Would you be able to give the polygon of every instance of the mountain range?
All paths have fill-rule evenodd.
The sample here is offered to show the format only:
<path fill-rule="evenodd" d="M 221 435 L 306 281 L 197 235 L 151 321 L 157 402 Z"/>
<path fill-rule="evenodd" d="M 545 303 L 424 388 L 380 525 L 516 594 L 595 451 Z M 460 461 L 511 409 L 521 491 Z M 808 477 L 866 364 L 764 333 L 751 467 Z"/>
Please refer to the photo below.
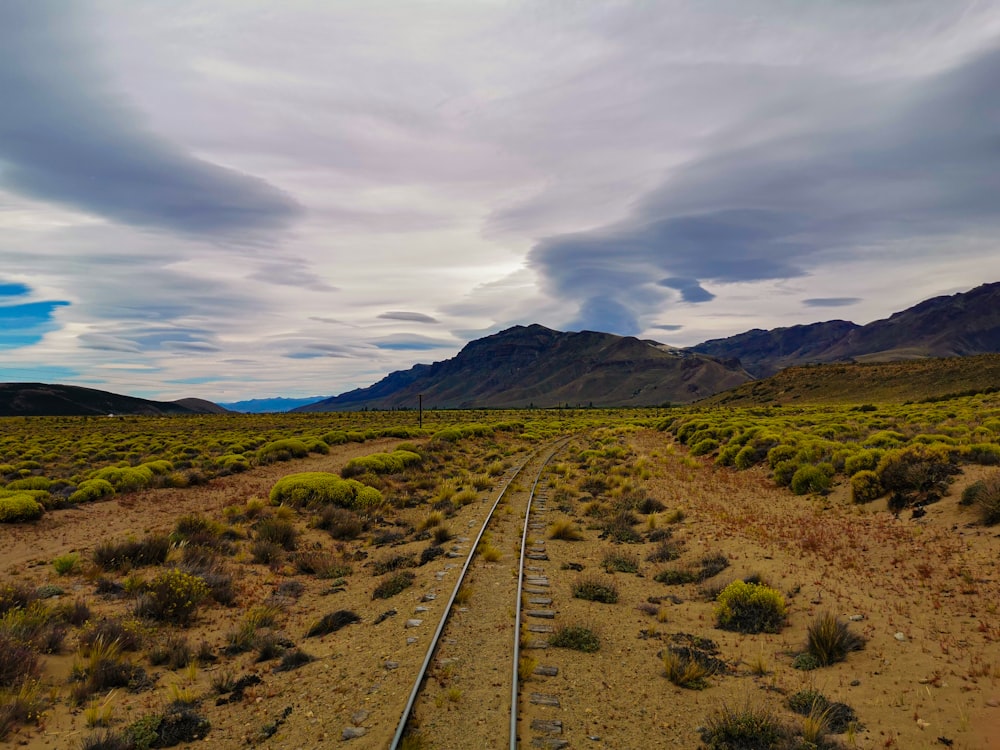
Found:
<path fill-rule="evenodd" d="M 312 412 L 370 409 L 416 408 L 421 397 L 426 408 L 593 406 L 644 406 L 693 402 L 799 365 L 840 362 L 902 362 L 932 358 L 963 357 L 1000 352 L 1000 282 L 985 284 L 964 293 L 936 297 L 866 325 L 837 320 L 764 330 L 756 329 L 682 349 L 653 341 L 592 331 L 559 332 L 537 324 L 514 327 L 471 342 L 450 359 L 394 372 L 372 385 L 299 406 L 308 399 L 259 399 L 226 405 L 240 411 L 288 410 Z M 179 414 L 225 412 L 227 408 L 198 399 L 158 402 L 72 386 L 31 383 L 0 383 L 0 415 Z"/>

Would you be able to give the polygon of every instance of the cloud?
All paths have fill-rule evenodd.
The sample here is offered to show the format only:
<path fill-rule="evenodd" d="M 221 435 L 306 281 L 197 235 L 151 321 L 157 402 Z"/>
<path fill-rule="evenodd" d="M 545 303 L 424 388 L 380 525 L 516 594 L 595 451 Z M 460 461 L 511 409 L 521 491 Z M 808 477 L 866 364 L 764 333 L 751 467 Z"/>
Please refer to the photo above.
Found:
<path fill-rule="evenodd" d="M 671 171 L 661 185 L 641 198 L 627 218 L 589 231 L 554 236 L 537 243 L 528 260 L 554 294 L 580 304 L 580 318 L 597 327 L 621 333 L 633 332 L 643 318 L 661 311 L 668 301 L 648 280 L 666 276 L 686 301 L 701 301 L 703 282 L 736 283 L 801 277 L 819 267 L 888 253 L 913 241 L 935 238 L 942 244 L 964 234 L 998 232 L 1000 216 L 995 196 L 1000 194 L 1000 151 L 996 147 L 996 128 L 1000 118 L 1000 98 L 995 97 L 995 81 L 1000 79 L 1000 48 L 994 47 L 940 73 L 890 82 L 849 83 L 812 77 L 788 80 L 789 99 L 783 107 L 749 113 L 738 129 L 716 135 L 719 146 Z M 836 91 L 837 100 L 827 101 L 827 90 Z M 796 111 L 792 133 L 788 124 L 791 111 Z"/>
<path fill-rule="evenodd" d="M 392 320 L 410 322 L 416 322 L 434 324 L 440 321 L 430 316 L 418 312 L 390 311 L 376 316 L 380 319 Z"/>
<path fill-rule="evenodd" d="M 804 305 L 811 307 L 840 307 L 853 305 L 863 300 L 857 297 L 833 297 L 831 298 L 811 298 L 802 300 Z"/>
<path fill-rule="evenodd" d="M 672 324 L 653 325 L 652 328 L 659 330 L 670 331 L 678 331 L 683 329 L 684 325 Z"/>
<path fill-rule="evenodd" d="M 84 34 L 92 28 L 81 7 L 50 0 L 35 0 L 30 3 L 0 3 L 0 100 L 5 110 L 0 122 L 0 185 L 33 198 L 64 204 L 125 224 L 202 235 L 241 237 L 284 229 L 301 211 L 289 196 L 263 180 L 200 159 L 149 130 L 139 113 L 115 91 L 109 76 L 100 69 L 97 53 Z"/>
<path fill-rule="evenodd" d="M 455 348 L 456 341 L 439 339 L 413 334 L 401 333 L 376 339 L 372 342 L 377 348 L 387 350 L 420 351 L 424 351 L 445 348 Z"/>
<path fill-rule="evenodd" d="M 706 290 L 694 279 L 672 277 L 663 279 L 657 283 L 665 287 L 680 291 L 682 301 L 690 303 L 698 303 L 710 301 L 716 296 Z"/>
<path fill-rule="evenodd" d="M 266 263 L 257 271 L 248 277 L 266 283 L 307 289 L 323 292 L 337 292 L 338 288 L 329 284 L 317 274 L 311 271 L 305 262 L 291 258 L 283 258 L 280 262 Z"/>

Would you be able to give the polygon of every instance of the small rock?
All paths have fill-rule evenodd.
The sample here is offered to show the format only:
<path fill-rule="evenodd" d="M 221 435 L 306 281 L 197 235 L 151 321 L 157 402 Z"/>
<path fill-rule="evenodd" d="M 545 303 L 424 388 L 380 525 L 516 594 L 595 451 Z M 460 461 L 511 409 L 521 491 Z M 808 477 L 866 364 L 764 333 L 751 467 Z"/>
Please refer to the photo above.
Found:
<path fill-rule="evenodd" d="M 405 623 L 405 628 L 412 628 L 420 626 L 422 623 L 422 619 L 412 618 L 414 619 L 408 619 Z"/>
<path fill-rule="evenodd" d="M 428 611 L 428 608 L 423 606 L 417 606 L 414 611 L 416 613 L 424 613 Z"/>
<path fill-rule="evenodd" d="M 427 592 L 429 593 L 424 594 L 421 600 L 423 602 L 428 602 L 436 600 L 436 594 L 431 592 Z"/>
<path fill-rule="evenodd" d="M 386 661 L 383 665 L 385 669 L 390 670 L 394 670 L 399 667 L 399 663 L 395 661 Z"/>
<path fill-rule="evenodd" d="M 351 726 L 344 729 L 342 733 L 342 740 L 345 741 L 361 737 L 365 735 L 367 731 L 364 727 Z"/>
<path fill-rule="evenodd" d="M 851 621 L 858 622 L 862 621 L 866 618 L 863 614 L 853 614 L 855 615 L 850 615 L 848 619 Z"/>
<path fill-rule="evenodd" d="M 861 682 L 861 681 L 857 679 L 850 681 L 850 686 L 855 687 L 860 686 Z"/>
<path fill-rule="evenodd" d="M 418 639 L 415 637 L 408 637 L 406 640 L 407 645 L 411 645 L 417 642 Z"/>
<path fill-rule="evenodd" d="M 362 725 L 369 715 L 368 711 L 364 709 L 360 709 L 351 715 L 351 720 L 352 724 L 357 725 Z"/>
<path fill-rule="evenodd" d="M 896 632 L 894 636 L 894 638 L 898 641 L 902 642 L 906 641 L 906 637 L 904 633 L 900 632 Z"/>
<path fill-rule="evenodd" d="M 985 701 L 986 705 L 990 707 L 1000 707 L 1000 699 L 996 698 L 992 698 Z"/>

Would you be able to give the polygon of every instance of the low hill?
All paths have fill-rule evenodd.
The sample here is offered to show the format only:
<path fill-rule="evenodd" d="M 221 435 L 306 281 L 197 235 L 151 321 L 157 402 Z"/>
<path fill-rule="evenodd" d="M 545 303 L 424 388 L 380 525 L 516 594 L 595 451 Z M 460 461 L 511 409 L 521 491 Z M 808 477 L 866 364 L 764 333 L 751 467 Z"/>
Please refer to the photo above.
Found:
<path fill-rule="evenodd" d="M 0 383 L 0 416 L 64 416 L 115 415 L 167 415 L 217 413 L 226 411 L 211 402 L 196 399 L 186 399 L 174 402 L 160 402 L 120 395 L 94 389 L 68 385 L 33 383 Z"/>
<path fill-rule="evenodd" d="M 597 332 L 559 332 L 539 325 L 517 326 L 467 344 L 454 358 L 428 365 L 421 363 L 408 370 L 395 372 L 370 387 L 359 389 L 293 410 L 306 412 L 339 410 L 416 408 L 419 394 L 428 408 L 493 408 L 544 407 L 563 405 L 642 406 L 689 402 L 736 386 L 751 379 L 741 368 L 704 355 L 678 350 L 655 342 Z"/>
<path fill-rule="evenodd" d="M 264 413 L 285 412 L 320 401 L 329 397 L 325 396 L 315 396 L 304 398 L 293 398 L 279 397 L 252 399 L 235 402 L 219 403 L 221 407 L 231 411 L 243 413 Z"/>
<path fill-rule="evenodd" d="M 925 358 L 943 358 L 1000 352 L 1000 282 L 982 285 L 968 292 L 932 298 L 884 319 L 861 326 L 845 321 L 832 321 L 768 330 L 756 329 L 727 338 L 711 340 L 689 348 L 693 351 L 724 359 L 736 358 L 754 377 L 766 377 L 790 366 L 813 363 L 843 361 L 885 362 Z"/>
<path fill-rule="evenodd" d="M 930 400 L 968 394 L 994 391 L 1000 388 L 1000 354 L 987 354 L 967 357 L 933 358 L 883 363 L 835 363 L 788 368 L 769 378 L 744 384 L 730 391 L 701 400 L 700 405 L 746 406 L 777 404 L 895 402 Z"/>

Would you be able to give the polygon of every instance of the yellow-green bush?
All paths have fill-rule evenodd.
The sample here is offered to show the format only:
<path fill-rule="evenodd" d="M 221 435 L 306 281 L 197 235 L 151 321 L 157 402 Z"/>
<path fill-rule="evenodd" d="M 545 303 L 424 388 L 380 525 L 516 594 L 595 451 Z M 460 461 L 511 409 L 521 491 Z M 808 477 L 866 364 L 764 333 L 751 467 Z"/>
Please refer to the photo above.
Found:
<path fill-rule="evenodd" d="M 148 466 L 138 466 L 136 467 L 107 467 L 94 473 L 91 479 L 102 479 L 110 483 L 116 492 L 129 492 L 148 488 L 152 485 L 154 473 Z"/>
<path fill-rule="evenodd" d="M 270 493 L 271 504 L 285 504 L 295 507 L 318 507 L 326 505 L 334 505 L 351 509 L 364 509 L 376 506 L 382 503 L 383 499 L 379 491 L 353 479 L 344 479 L 335 474 L 323 472 L 305 472 L 285 476 L 275 484 Z"/>
<path fill-rule="evenodd" d="M 70 503 L 80 503 L 96 501 L 114 495 L 115 491 L 111 483 L 104 479 L 90 479 L 82 481 L 78 486 L 76 490 L 68 498 Z"/>
<path fill-rule="evenodd" d="M 169 461 L 164 459 L 160 459 L 143 463 L 141 466 L 150 470 L 153 475 L 160 476 L 168 474 L 174 469 L 173 464 Z"/>
<path fill-rule="evenodd" d="M 763 584 L 747 583 L 738 579 L 725 587 L 718 595 L 715 613 L 718 627 L 725 629 L 737 631 L 742 633 L 779 632 L 787 616 L 787 606 L 781 593 Z"/>
<path fill-rule="evenodd" d="M 48 491 L 52 485 L 52 481 L 46 477 L 38 476 L 33 476 L 12 481 L 7 484 L 5 489 L 18 491 L 23 490 L 37 490 Z"/>
<path fill-rule="evenodd" d="M 860 470 L 851 477 L 850 481 L 852 501 L 856 503 L 866 503 L 874 500 L 881 496 L 884 492 L 882 485 L 876 472 L 869 470 Z"/>
<path fill-rule="evenodd" d="M 9 523 L 36 520 L 44 513 L 43 507 L 32 495 L 25 492 L 18 492 L 0 498 L 0 522 Z"/>
<path fill-rule="evenodd" d="M 369 472 L 376 475 L 401 473 L 408 466 L 421 464 L 422 458 L 420 454 L 405 450 L 396 450 L 391 453 L 376 453 L 351 459 L 341 471 L 341 475 L 346 478 L 361 475 Z"/>
<path fill-rule="evenodd" d="M 140 597 L 136 605 L 136 614 L 141 617 L 184 625 L 190 621 L 201 602 L 209 596 L 209 587 L 203 578 L 177 569 L 171 569 L 161 573 L 148 583 L 145 591 Z"/>
<path fill-rule="evenodd" d="M 789 484 L 790 488 L 795 495 L 826 492 L 829 488 L 831 483 L 831 474 L 819 466 L 805 465 L 798 468 L 794 473 Z"/>

